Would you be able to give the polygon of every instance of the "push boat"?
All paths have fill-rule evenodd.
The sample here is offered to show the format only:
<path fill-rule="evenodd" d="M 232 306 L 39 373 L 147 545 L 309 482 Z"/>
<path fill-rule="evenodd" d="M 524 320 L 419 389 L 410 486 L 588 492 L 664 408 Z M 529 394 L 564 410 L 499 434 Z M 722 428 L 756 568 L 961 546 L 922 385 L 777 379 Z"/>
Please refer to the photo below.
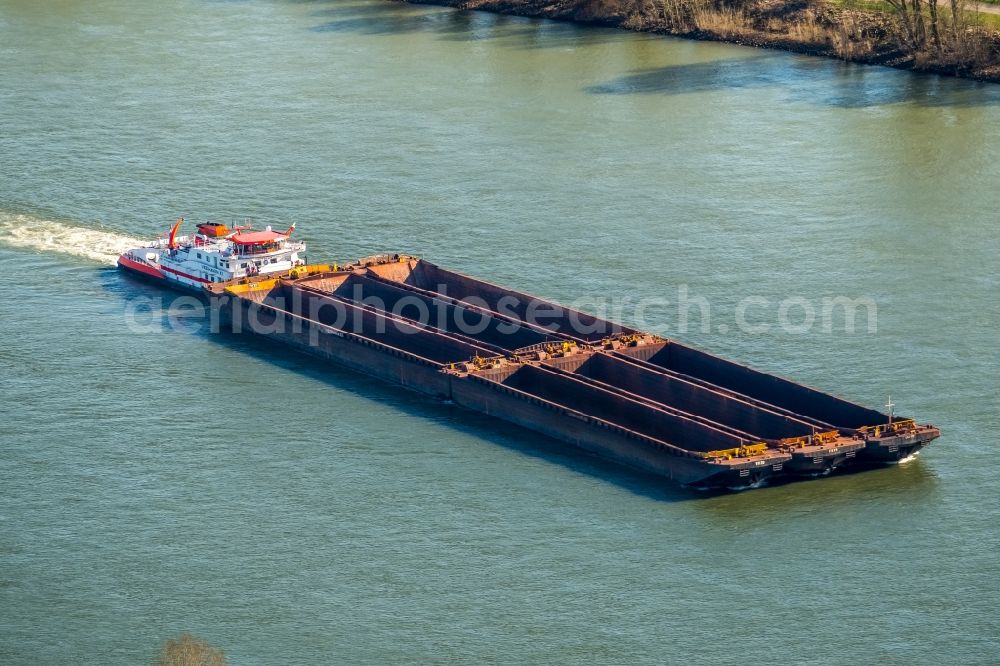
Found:
<path fill-rule="evenodd" d="M 175 239 L 176 226 L 166 241 L 123 253 L 120 267 L 152 277 L 162 276 L 165 262 L 189 276 L 184 283 L 176 273 L 162 280 L 170 286 L 199 289 L 234 332 L 251 332 L 358 371 L 539 432 L 581 450 L 694 488 L 754 488 L 770 480 L 826 476 L 835 469 L 874 467 L 906 460 L 941 434 L 937 427 L 894 415 L 890 399 L 887 414 L 667 339 L 443 268 L 425 260 L 400 254 L 369 256 L 346 265 L 304 263 L 304 245 L 289 242 L 287 233 L 219 230 L 213 237 L 202 224 L 193 239 Z M 216 263 L 216 256 L 232 277 L 194 267 Z M 257 263 L 265 256 L 283 260 Z M 544 324 L 531 313 L 544 313 Z"/>
<path fill-rule="evenodd" d="M 190 235 L 177 236 L 178 231 L 185 219 L 179 218 L 166 236 L 154 241 L 147 246 L 128 250 L 118 257 L 119 268 L 168 285 L 200 292 L 205 284 L 226 282 L 255 276 L 286 272 L 305 263 L 305 243 L 290 240 L 295 224 L 283 232 L 276 232 L 269 226 L 261 231 L 255 231 L 249 226 L 237 226 L 232 229 L 220 223 L 206 222 L 197 225 L 197 231 Z"/>

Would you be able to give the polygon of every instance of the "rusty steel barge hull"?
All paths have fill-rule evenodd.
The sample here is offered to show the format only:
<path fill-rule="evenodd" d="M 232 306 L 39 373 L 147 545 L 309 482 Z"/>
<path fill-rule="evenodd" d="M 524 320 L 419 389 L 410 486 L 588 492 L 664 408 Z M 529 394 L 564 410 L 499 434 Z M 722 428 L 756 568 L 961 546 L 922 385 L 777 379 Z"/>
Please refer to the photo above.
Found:
<path fill-rule="evenodd" d="M 356 370 L 528 428 L 594 454 L 692 487 L 749 488 L 769 478 L 823 475 L 838 467 L 883 464 L 911 455 L 940 434 L 935 427 L 888 415 L 677 343 L 442 268 L 424 260 L 398 255 L 368 258 L 347 266 L 295 271 L 277 277 L 205 286 L 218 317 L 236 332 L 251 332 Z"/>

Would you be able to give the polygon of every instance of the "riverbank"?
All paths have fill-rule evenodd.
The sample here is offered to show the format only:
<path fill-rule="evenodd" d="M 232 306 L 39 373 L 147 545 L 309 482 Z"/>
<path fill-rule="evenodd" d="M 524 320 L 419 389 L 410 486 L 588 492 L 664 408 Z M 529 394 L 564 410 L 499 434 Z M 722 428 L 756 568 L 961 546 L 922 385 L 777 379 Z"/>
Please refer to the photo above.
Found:
<path fill-rule="evenodd" d="M 757 0 L 710 2 L 702 0 L 408 0 L 415 3 L 444 5 L 458 8 L 590 24 L 616 28 L 784 50 L 857 62 L 1000 83 L 1000 18 L 991 12 L 980 11 L 980 5 L 957 0 L 939 8 L 937 0 Z"/>

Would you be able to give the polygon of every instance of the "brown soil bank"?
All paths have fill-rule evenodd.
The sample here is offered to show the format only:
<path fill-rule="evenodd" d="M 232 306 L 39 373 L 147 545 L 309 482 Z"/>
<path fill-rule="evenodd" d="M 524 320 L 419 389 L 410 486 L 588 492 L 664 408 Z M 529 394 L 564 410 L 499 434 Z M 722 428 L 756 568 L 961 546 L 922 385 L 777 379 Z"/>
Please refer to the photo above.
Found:
<path fill-rule="evenodd" d="M 885 0 L 410 0 L 418 2 L 533 17 L 554 19 L 793 51 L 847 60 L 990 81 L 1000 82 L 1000 23 L 995 15 L 979 12 L 979 5 L 966 0 Z"/>

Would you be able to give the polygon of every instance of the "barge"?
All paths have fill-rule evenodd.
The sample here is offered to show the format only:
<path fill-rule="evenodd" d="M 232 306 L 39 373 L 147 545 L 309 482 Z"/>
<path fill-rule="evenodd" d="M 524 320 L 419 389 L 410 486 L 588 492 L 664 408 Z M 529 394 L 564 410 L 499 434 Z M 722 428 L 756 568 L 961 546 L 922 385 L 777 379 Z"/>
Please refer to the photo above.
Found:
<path fill-rule="evenodd" d="M 237 332 L 251 332 L 373 376 L 542 433 L 587 452 L 697 488 L 752 488 L 769 479 L 826 475 L 835 468 L 893 463 L 913 455 L 941 434 L 936 427 L 878 411 L 679 343 L 446 269 L 424 260 L 403 255 L 378 255 L 346 265 L 308 265 L 201 285 L 221 319 Z"/>

